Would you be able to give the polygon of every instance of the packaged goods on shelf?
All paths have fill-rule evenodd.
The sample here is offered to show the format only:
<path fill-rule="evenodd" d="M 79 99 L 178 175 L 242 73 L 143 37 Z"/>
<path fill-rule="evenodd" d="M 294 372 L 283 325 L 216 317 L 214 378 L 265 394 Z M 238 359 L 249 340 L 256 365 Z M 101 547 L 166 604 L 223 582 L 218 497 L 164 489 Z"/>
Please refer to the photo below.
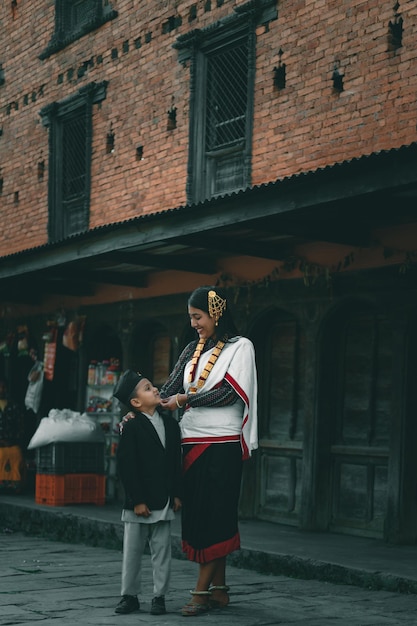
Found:
<path fill-rule="evenodd" d="M 87 379 L 88 385 L 94 386 L 109 385 L 115 386 L 120 376 L 120 360 L 112 357 L 108 360 L 99 361 L 93 360 L 89 362 Z"/>
<path fill-rule="evenodd" d="M 120 371 L 120 367 L 119 360 L 111 359 L 107 362 L 92 362 L 89 364 L 94 366 L 96 376 L 94 384 L 88 384 L 86 388 L 86 414 L 93 419 L 101 430 L 105 441 L 105 463 L 106 485 L 106 497 L 110 500 L 116 499 L 118 492 L 118 479 L 116 469 L 116 453 L 119 437 L 120 408 L 118 400 L 113 396 L 114 386 L 117 381 Z"/>
<path fill-rule="evenodd" d="M 88 405 L 86 409 L 87 413 L 94 412 L 108 412 L 112 411 L 113 402 L 111 398 L 107 398 L 100 396 L 91 396 L 88 401 Z"/>

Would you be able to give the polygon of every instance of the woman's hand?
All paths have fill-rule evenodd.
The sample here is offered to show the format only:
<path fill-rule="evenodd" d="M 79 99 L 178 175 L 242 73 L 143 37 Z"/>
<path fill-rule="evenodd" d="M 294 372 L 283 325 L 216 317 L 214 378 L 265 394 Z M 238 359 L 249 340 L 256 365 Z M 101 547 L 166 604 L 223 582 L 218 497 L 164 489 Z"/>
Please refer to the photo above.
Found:
<path fill-rule="evenodd" d="M 161 400 L 161 407 L 168 410 L 173 411 L 183 407 L 187 401 L 187 394 L 183 393 L 178 393 Z"/>
<path fill-rule="evenodd" d="M 135 418 L 135 414 L 133 412 L 129 412 L 125 415 L 124 415 L 121 421 L 118 425 L 119 430 L 119 434 L 121 435 L 123 431 L 124 426 L 130 419 L 134 419 Z"/>
<path fill-rule="evenodd" d="M 182 506 L 182 502 L 181 501 L 178 497 L 174 497 L 173 511 L 176 512 L 180 510 Z"/>
<path fill-rule="evenodd" d="M 167 409 L 171 411 L 173 411 L 177 409 L 175 400 L 176 396 L 174 395 L 166 398 L 162 398 L 160 404 L 162 408 Z"/>

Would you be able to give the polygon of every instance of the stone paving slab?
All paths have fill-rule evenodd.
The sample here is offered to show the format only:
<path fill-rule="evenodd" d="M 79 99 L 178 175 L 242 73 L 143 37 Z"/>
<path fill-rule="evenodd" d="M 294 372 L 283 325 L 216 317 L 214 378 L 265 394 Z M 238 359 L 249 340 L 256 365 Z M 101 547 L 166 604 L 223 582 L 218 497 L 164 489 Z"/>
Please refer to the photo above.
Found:
<path fill-rule="evenodd" d="M 213 611 L 197 618 L 181 617 L 180 608 L 189 597 L 188 590 L 194 586 L 197 569 L 196 564 L 183 560 L 173 559 L 171 589 L 166 599 L 168 612 L 166 616 L 151 616 L 149 612 L 152 593 L 150 556 L 144 557 L 142 605 L 141 611 L 126 616 L 116 615 L 113 610 L 119 600 L 121 564 L 122 553 L 114 549 L 50 541 L 17 533 L 2 533 L 0 537 L 0 626 L 27 626 L 31 625 L 54 626 L 138 626 L 142 625 L 173 626 L 197 623 L 203 626 L 417 626 L 417 595 L 371 590 L 342 584 L 338 585 L 315 580 L 303 580 L 263 574 L 230 566 L 228 570 L 228 582 L 231 586 L 231 604 L 227 609 Z"/>
<path fill-rule="evenodd" d="M 242 548 L 228 557 L 229 563 L 235 567 L 266 574 L 281 575 L 310 580 L 310 579 L 402 593 L 417 593 L 417 545 L 390 545 L 381 540 L 329 533 L 308 532 L 292 527 L 253 520 L 240 520 Z M 108 504 L 104 506 L 86 505 L 69 505 L 58 507 L 38 505 L 30 494 L 23 495 L 0 496 L 0 531 L 7 528 L 30 535 L 70 543 L 77 543 L 121 550 L 123 534 L 120 505 Z M 180 517 L 176 516 L 172 526 L 172 548 L 175 559 L 185 558 L 181 550 L 181 534 Z"/>

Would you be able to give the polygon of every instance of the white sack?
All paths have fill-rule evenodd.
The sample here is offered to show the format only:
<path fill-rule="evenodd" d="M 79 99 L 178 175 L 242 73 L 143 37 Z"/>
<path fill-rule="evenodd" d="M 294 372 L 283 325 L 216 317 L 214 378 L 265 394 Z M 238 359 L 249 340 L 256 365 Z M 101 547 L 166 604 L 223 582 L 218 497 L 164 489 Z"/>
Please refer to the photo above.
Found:
<path fill-rule="evenodd" d="M 31 449 L 57 442 L 101 442 L 105 440 L 104 433 L 100 424 L 94 418 L 90 417 L 85 413 L 81 414 L 67 409 L 51 409 L 47 417 L 42 418 L 38 427 L 28 445 L 28 449 Z"/>

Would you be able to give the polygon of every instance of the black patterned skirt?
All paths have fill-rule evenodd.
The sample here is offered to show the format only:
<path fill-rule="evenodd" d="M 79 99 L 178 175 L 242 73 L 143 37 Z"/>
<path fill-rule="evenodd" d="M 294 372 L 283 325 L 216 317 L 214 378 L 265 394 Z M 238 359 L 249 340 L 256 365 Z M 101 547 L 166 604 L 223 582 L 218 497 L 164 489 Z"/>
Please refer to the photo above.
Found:
<path fill-rule="evenodd" d="M 239 442 L 215 444 L 188 444 L 183 446 L 184 481 L 182 515 L 182 547 L 189 560 L 201 563 L 206 563 L 218 558 L 221 558 L 240 548 L 240 537 L 238 527 L 238 507 L 242 470 L 242 450 Z"/>

